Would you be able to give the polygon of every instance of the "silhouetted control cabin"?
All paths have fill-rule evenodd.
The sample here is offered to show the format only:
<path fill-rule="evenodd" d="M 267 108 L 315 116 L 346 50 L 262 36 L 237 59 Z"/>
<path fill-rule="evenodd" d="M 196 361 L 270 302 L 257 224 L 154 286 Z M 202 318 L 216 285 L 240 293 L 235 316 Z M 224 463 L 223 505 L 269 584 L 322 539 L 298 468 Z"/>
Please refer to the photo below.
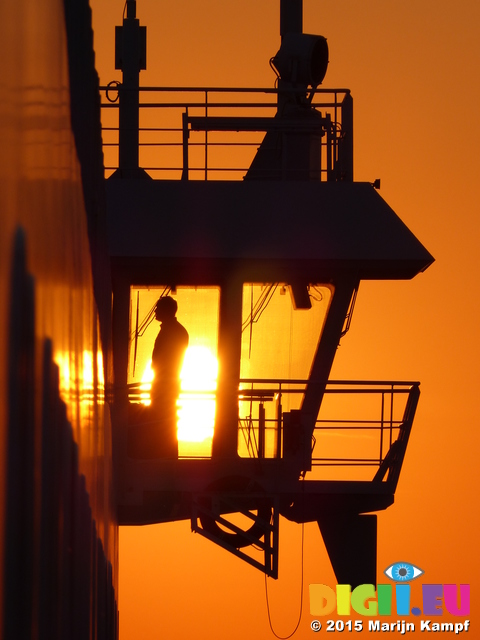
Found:
<path fill-rule="evenodd" d="M 431 264 L 431 256 L 369 183 L 263 182 L 205 182 L 134 180 L 112 180 L 107 183 L 109 215 L 109 246 L 113 274 L 115 379 L 114 416 L 114 458 L 120 523 L 135 524 L 191 518 L 196 494 L 222 488 L 276 496 L 280 513 L 296 521 L 317 520 L 331 508 L 355 514 L 381 509 L 392 503 L 396 483 L 390 462 L 381 450 L 376 482 L 306 480 L 300 484 L 300 478 L 312 470 L 312 439 L 336 349 L 350 317 L 358 285 L 362 279 L 410 279 Z M 152 341 L 142 356 L 137 324 L 165 290 L 178 300 L 178 317 L 190 334 L 190 346 L 207 349 L 218 362 L 218 379 L 209 393 L 216 403 L 213 437 L 199 455 L 180 450 L 180 459 L 137 459 L 129 455 L 129 404 L 141 400 L 140 384 Z M 409 416 L 412 420 L 419 388 L 414 385 Z M 311 494 L 307 506 L 296 501 L 300 492 Z M 203 410 L 192 410 L 199 420 Z"/>
<path fill-rule="evenodd" d="M 149 102 L 140 101 L 139 73 L 146 67 L 146 32 L 137 21 L 135 0 L 127 0 L 123 26 L 116 31 L 116 68 L 123 70 L 123 83 L 106 90 L 109 102 L 118 102 L 118 165 L 107 183 L 109 249 L 113 282 L 113 342 L 115 387 L 112 406 L 114 475 L 120 524 L 142 524 L 190 518 L 193 529 L 271 576 L 277 576 L 279 514 L 296 522 L 318 521 L 338 582 L 354 585 L 376 582 L 376 515 L 364 515 L 392 504 L 419 396 L 419 383 L 331 381 L 329 375 L 339 340 L 349 327 L 361 279 L 410 279 L 434 260 L 369 183 L 353 183 L 353 103 L 348 89 L 318 90 L 329 64 L 326 38 L 302 33 L 302 0 L 280 0 L 281 47 L 271 62 L 277 74 L 276 89 L 218 88 L 145 88 Z M 189 334 L 179 385 L 170 375 L 162 414 L 162 371 L 180 360 L 178 348 L 167 367 L 154 357 L 154 369 L 160 373 L 152 385 L 150 358 L 158 329 L 156 301 L 166 295 L 177 302 L 161 303 L 177 310 L 178 327 L 169 315 L 171 341 L 176 334 L 184 347 Z M 152 180 L 149 171 L 155 175 L 181 174 L 181 181 Z M 227 172 L 240 172 L 244 181 L 218 181 Z M 155 348 L 166 344 L 165 332 Z M 252 161 L 248 148 L 257 147 Z M 162 116 L 150 116 L 156 108 Z"/>

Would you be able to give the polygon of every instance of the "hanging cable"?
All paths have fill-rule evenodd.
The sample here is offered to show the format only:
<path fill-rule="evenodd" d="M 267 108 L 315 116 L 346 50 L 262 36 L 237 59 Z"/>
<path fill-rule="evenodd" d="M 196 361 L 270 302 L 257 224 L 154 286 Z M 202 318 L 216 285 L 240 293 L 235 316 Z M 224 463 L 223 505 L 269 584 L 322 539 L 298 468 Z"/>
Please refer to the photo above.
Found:
<path fill-rule="evenodd" d="M 276 88 L 278 87 L 278 83 L 280 79 L 280 75 L 275 67 L 273 63 L 275 56 L 272 56 L 269 61 L 269 64 L 271 68 L 275 74 L 276 78 L 275 80 L 274 87 Z"/>
<path fill-rule="evenodd" d="M 310 285 L 309 288 L 309 294 L 310 298 L 314 300 L 319 302 L 323 300 L 323 293 L 314 285 Z M 316 293 L 318 297 L 315 296 L 312 292 L 312 290 Z"/>
<path fill-rule="evenodd" d="M 304 523 L 302 523 L 302 531 L 301 554 L 301 575 L 300 598 L 300 609 L 297 623 L 293 631 L 288 636 L 281 636 L 274 630 L 270 611 L 268 595 L 267 576 L 265 573 L 265 590 L 268 619 L 270 628 L 273 635 L 280 640 L 287 640 L 292 637 L 297 631 L 301 621 L 303 610 L 303 599 L 304 577 Z"/>
<path fill-rule="evenodd" d="M 139 333 L 138 332 L 139 310 L 139 296 L 140 292 L 138 290 L 137 292 L 136 315 L 135 341 L 134 342 L 134 352 L 133 373 L 133 377 L 135 377 L 136 361 L 137 356 L 138 338 Z"/>
<path fill-rule="evenodd" d="M 252 340 L 253 336 L 253 322 L 250 322 L 249 349 L 249 360 L 251 357 Z M 251 307 L 250 312 L 250 316 L 252 319 L 253 315 L 253 284 L 251 287 L 251 298 L 250 303 Z M 243 328 L 242 331 L 243 333 Z"/>
<path fill-rule="evenodd" d="M 156 302 L 142 321 L 139 327 L 132 333 L 132 337 L 135 333 L 138 337 L 142 337 L 149 325 L 153 322 L 155 313 Z"/>
<path fill-rule="evenodd" d="M 140 291 L 137 291 L 136 312 L 136 323 L 134 331 L 132 331 L 130 335 L 134 340 L 133 376 L 135 376 L 137 352 L 138 340 L 139 337 L 143 337 L 147 329 L 154 320 L 158 299 L 151 308 L 139 326 Z M 162 292 L 160 297 L 166 296 L 171 290 L 171 286 L 166 286 Z"/>
<path fill-rule="evenodd" d="M 278 284 L 274 284 L 276 285 L 271 285 L 269 290 L 270 294 L 268 298 L 265 302 L 262 308 L 258 311 L 256 316 L 254 320 L 256 322 L 258 322 L 261 316 L 268 306 L 275 292 L 278 287 Z"/>
<path fill-rule="evenodd" d="M 243 322 L 242 327 L 242 333 L 252 323 L 257 323 L 263 313 L 267 307 L 276 290 L 278 286 L 278 282 L 277 284 L 271 284 L 259 297 L 257 301 L 251 310 L 249 317 Z"/>
<path fill-rule="evenodd" d="M 148 327 L 153 321 L 155 318 L 155 312 L 158 301 L 158 298 L 140 324 L 135 330 L 131 332 L 131 337 L 137 336 L 142 337 Z M 166 286 L 159 297 L 163 297 L 168 295 L 171 290 L 171 286 Z"/>
<path fill-rule="evenodd" d="M 278 286 L 278 284 L 272 285 L 262 294 L 254 305 L 253 302 L 253 283 L 251 286 L 251 299 L 250 304 L 251 308 L 249 317 L 242 323 L 242 333 L 247 329 L 245 328 L 250 327 L 249 344 L 249 360 L 251 357 L 252 344 L 253 334 L 253 323 L 257 322 L 268 305 Z"/>

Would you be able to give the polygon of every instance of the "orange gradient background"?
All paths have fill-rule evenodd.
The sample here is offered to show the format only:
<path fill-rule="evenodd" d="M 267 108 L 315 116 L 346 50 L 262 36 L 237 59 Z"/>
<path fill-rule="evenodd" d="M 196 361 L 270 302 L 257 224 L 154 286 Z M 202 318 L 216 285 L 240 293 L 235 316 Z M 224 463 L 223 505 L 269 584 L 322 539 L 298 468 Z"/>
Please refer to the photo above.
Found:
<path fill-rule="evenodd" d="M 477 0 L 304 0 L 304 32 L 324 34 L 330 46 L 330 63 L 324 87 L 350 87 L 354 99 L 355 180 L 371 182 L 381 177 L 381 195 L 437 259 L 433 266 L 410 282 L 362 282 L 350 332 L 342 341 L 331 376 L 337 379 L 420 379 L 422 395 L 393 508 L 378 514 L 378 569 L 381 582 L 383 569 L 395 561 L 410 561 L 426 571 L 419 582 L 472 584 L 471 637 L 480 637 L 478 512 L 480 434 L 479 386 L 480 238 L 479 199 L 480 5 Z M 263 575 L 192 532 L 188 521 L 173 524 L 120 529 L 120 640 L 191 639 L 261 640 L 270 637 Z M 137 0 L 137 16 L 148 29 L 147 70 L 141 73 L 142 85 L 183 86 L 272 86 L 275 79 L 267 61 L 279 48 L 279 0 L 224 0 L 186 1 Z M 301 593 L 302 527 L 280 521 L 280 580 L 267 582 L 273 626 L 279 635 L 288 636 L 297 622 Z M 92 0 L 96 61 L 102 84 L 122 77 L 114 68 L 114 27 L 122 22 L 123 0 Z M 303 611 L 296 639 L 312 638 L 307 585 L 318 582 L 334 586 L 336 582 L 316 523 L 305 525 Z"/>

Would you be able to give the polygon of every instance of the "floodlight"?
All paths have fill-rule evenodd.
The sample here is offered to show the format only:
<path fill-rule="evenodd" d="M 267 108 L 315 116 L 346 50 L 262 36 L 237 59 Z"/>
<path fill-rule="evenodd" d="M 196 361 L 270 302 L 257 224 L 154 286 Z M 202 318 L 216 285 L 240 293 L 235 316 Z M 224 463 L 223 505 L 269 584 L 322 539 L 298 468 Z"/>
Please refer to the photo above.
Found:
<path fill-rule="evenodd" d="M 328 64 L 328 47 L 326 39 L 322 36 L 297 33 L 288 33 L 283 36 L 280 49 L 272 61 L 282 80 L 296 84 L 303 84 L 315 87 L 322 83 L 325 76 Z"/>

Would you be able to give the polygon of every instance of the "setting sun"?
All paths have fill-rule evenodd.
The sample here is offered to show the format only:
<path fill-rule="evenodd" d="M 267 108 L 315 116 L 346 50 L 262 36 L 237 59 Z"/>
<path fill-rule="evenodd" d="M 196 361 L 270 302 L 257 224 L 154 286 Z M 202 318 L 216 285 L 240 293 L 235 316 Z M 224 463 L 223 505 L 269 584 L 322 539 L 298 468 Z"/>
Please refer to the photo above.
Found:
<path fill-rule="evenodd" d="M 217 382 L 218 362 L 214 355 L 208 348 L 199 346 L 188 347 L 181 374 L 181 392 L 179 401 L 178 439 L 191 442 L 200 442 L 213 436 L 215 413 L 215 394 Z"/>
<path fill-rule="evenodd" d="M 178 440 L 188 442 L 200 442 L 213 437 L 215 413 L 215 394 L 217 382 L 218 362 L 215 356 L 207 347 L 197 346 L 192 346 L 187 349 L 181 373 L 181 392 L 178 402 Z M 154 376 L 150 361 L 145 369 L 140 389 L 142 405 L 150 405 L 150 394 L 151 384 Z"/>

